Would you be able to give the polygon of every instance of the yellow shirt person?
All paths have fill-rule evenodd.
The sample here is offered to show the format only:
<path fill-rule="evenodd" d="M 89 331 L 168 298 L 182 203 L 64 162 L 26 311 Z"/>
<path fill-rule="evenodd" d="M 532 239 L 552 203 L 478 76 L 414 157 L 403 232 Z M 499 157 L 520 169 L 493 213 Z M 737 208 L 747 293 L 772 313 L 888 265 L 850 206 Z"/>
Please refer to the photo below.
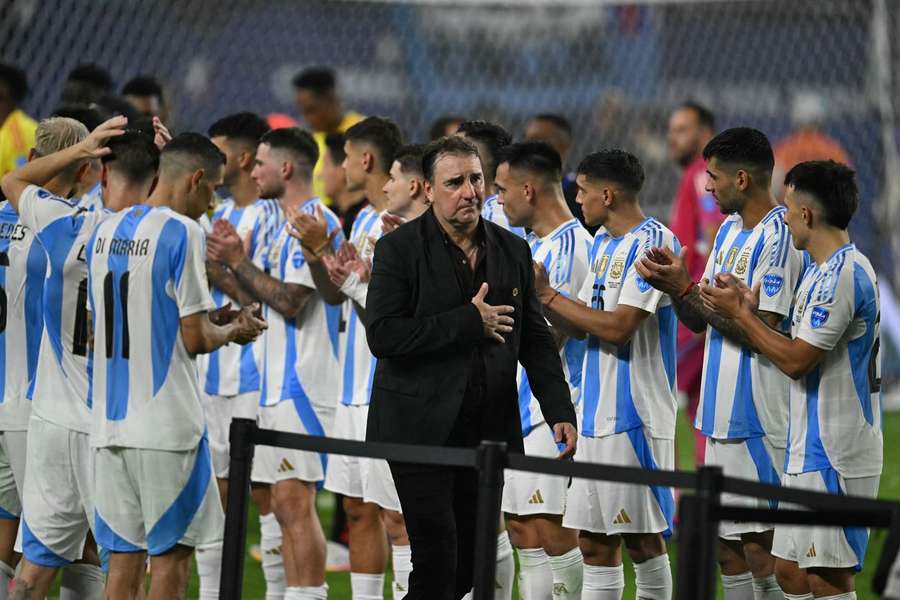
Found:
<path fill-rule="evenodd" d="M 26 163 L 29 151 L 34 146 L 37 123 L 20 109 L 15 109 L 0 126 L 0 177 Z"/>

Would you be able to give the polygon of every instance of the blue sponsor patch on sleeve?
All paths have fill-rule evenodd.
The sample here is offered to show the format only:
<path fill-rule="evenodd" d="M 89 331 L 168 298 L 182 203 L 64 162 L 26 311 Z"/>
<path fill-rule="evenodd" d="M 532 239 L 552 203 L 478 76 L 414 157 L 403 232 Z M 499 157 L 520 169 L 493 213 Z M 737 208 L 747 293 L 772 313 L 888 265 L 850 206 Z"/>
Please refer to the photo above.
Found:
<path fill-rule="evenodd" d="M 298 249 L 294 252 L 292 256 L 293 266 L 296 268 L 300 268 L 305 262 L 305 258 L 302 251 Z"/>
<path fill-rule="evenodd" d="M 641 293 L 646 293 L 652 286 L 644 279 L 638 275 L 635 280 L 637 286 Z"/>
<path fill-rule="evenodd" d="M 811 312 L 810 318 L 810 322 L 811 326 L 815 329 L 821 327 L 827 320 L 829 315 L 829 311 L 822 307 L 814 307 Z"/>
<path fill-rule="evenodd" d="M 771 297 L 775 296 L 783 287 L 784 279 L 782 276 L 773 274 L 768 274 L 763 277 L 762 285 L 766 296 Z"/>
<path fill-rule="evenodd" d="M 44 199 L 49 198 L 51 194 L 47 190 L 43 189 L 38 189 L 37 194 L 38 198 Z"/>

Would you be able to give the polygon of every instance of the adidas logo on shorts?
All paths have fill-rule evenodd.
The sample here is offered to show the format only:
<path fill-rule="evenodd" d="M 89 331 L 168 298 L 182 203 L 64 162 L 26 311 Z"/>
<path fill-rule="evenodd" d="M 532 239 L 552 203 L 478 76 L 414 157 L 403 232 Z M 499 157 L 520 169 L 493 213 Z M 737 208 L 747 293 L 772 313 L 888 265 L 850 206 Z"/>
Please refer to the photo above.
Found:
<path fill-rule="evenodd" d="M 623 508 L 622 508 L 613 521 L 613 524 L 619 525 L 628 524 L 632 523 L 632 521 Z"/>
<path fill-rule="evenodd" d="M 529 500 L 528 503 L 531 504 L 543 504 L 544 500 L 542 496 L 541 492 L 538 488 Z"/>
<path fill-rule="evenodd" d="M 807 559 L 808 558 L 815 558 L 817 555 L 814 543 L 811 546 L 806 554 Z"/>
<path fill-rule="evenodd" d="M 294 466 L 285 458 L 283 458 L 277 470 L 280 473 L 288 472 L 294 470 Z"/>

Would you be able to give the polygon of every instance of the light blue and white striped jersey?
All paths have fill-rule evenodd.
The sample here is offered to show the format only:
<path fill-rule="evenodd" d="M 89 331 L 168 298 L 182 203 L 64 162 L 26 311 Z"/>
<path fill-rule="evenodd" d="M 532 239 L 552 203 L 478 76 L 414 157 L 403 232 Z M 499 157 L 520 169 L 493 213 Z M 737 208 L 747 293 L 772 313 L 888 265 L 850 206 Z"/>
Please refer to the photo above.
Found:
<path fill-rule="evenodd" d="M 680 245 L 672 232 L 655 219 L 648 218 L 624 235 L 615 239 L 603 227 L 596 233 L 590 257 L 591 268 L 579 293 L 579 300 L 594 309 L 612 312 L 621 304 L 638 308 L 650 314 L 642 322 L 628 344 L 620 346 L 607 343 L 594 336 L 588 336 L 582 377 L 582 434 L 591 437 L 602 437 L 644 427 L 653 438 L 674 439 L 676 403 L 675 391 L 677 319 L 669 296 L 655 289 L 638 274 L 634 265 L 651 247 L 668 247 L 678 254 Z"/>
<path fill-rule="evenodd" d="M 482 217 L 519 236 L 525 238 L 526 233 L 524 228 L 511 226 L 505 213 L 502 206 L 499 201 L 499 196 L 495 194 L 485 199 L 482 208 Z"/>
<path fill-rule="evenodd" d="M 44 326 L 32 394 L 32 412 L 45 420 L 68 429 L 84 433 L 90 433 L 89 376 L 89 330 L 87 272 L 85 246 L 96 225 L 112 215 L 104 209 L 90 210 L 76 207 L 76 202 L 60 198 L 37 186 L 28 186 L 18 201 L 21 223 L 31 229 L 46 253 L 48 267 L 43 289 L 42 307 Z"/>
<path fill-rule="evenodd" d="M 32 403 L 27 398 L 29 389 L 33 384 L 43 328 L 42 303 L 43 285 L 47 267 L 46 255 L 40 244 L 36 243 L 32 230 L 23 225 L 18 214 L 9 203 L 4 201 L 0 205 L 0 431 L 26 431 Z"/>
<path fill-rule="evenodd" d="M 786 472 L 793 474 L 832 468 L 845 478 L 876 476 L 881 474 L 883 463 L 880 336 L 880 306 L 876 275 L 868 259 L 851 243 L 840 248 L 823 265 L 813 265 L 807 271 L 799 288 L 792 323 L 792 335 L 826 352 L 822 361 L 806 376 L 792 382 L 790 400 L 790 435 Z"/>
<path fill-rule="evenodd" d="M 90 300 L 94 323 L 94 353 L 91 398 L 93 406 L 92 447 L 114 446 L 183 452 L 197 447 L 205 427 L 195 360 L 186 350 L 181 335 L 181 318 L 214 309 L 206 277 L 205 235 L 197 222 L 166 207 L 136 205 L 109 218 L 96 228 L 87 246 Z"/>
<path fill-rule="evenodd" d="M 718 439 L 745 439 L 765 436 L 778 448 L 786 447 L 788 414 L 789 379 L 762 354 L 758 354 L 729 340 L 712 327 L 707 327 L 700 401 L 695 424 L 705 435 Z M 803 265 L 802 253 L 794 248 L 789 230 L 784 221 L 784 206 L 774 207 L 753 229 L 744 229 L 741 215 L 732 214 L 721 224 L 703 276 L 713 282 L 716 273 L 731 273 L 751 287 L 761 282 L 759 310 L 774 313 L 783 317 L 789 316 Z M 786 332 L 788 324 L 786 319 L 781 329 Z"/>
<path fill-rule="evenodd" d="M 540 238 L 532 231 L 526 238 L 531 249 L 533 260 L 544 265 L 548 273 L 551 286 L 562 295 L 574 299 L 589 271 L 589 256 L 592 245 L 592 237 L 576 218 L 561 224 L 545 237 Z M 565 377 L 569 385 L 572 403 L 578 405 L 582 368 L 586 344 L 584 340 L 569 338 L 559 351 Z M 532 391 L 524 368 L 519 364 L 518 377 L 519 406 L 523 436 L 545 421 L 538 403 Z"/>
<path fill-rule="evenodd" d="M 104 210 L 102 187 L 99 181 L 93 188 L 80 197 L 77 201 L 77 207 L 87 210 Z"/>
<path fill-rule="evenodd" d="M 262 339 L 246 345 L 229 344 L 210 354 L 202 361 L 201 376 L 205 392 L 210 395 L 231 396 L 261 390 Z M 245 207 L 238 207 L 232 202 L 222 202 L 212 216 L 212 220 L 226 220 L 234 226 L 240 238 L 245 241 L 248 255 L 257 266 L 262 266 L 262 255 L 276 232 L 271 228 L 280 226 L 279 218 L 280 210 L 276 201 L 260 199 Z M 233 307 L 238 307 L 240 302 L 229 297 L 221 290 L 213 287 L 212 296 L 217 308 L 230 302 Z"/>
<path fill-rule="evenodd" d="M 352 302 L 345 302 L 346 318 L 346 335 L 342 336 L 343 344 L 340 367 L 341 373 L 340 402 L 345 405 L 365 405 L 369 404 L 376 359 L 371 353 L 367 341 L 365 328 L 358 316 Z M 354 245 L 361 257 L 371 259 L 374 253 L 374 246 L 369 238 L 379 239 L 382 234 L 382 214 L 371 206 L 367 206 L 358 213 L 351 230 L 350 243 Z M 367 284 L 360 284 L 361 288 L 367 289 Z"/>
<path fill-rule="evenodd" d="M 296 319 L 287 319 L 268 305 L 263 310 L 268 324 L 265 339 L 263 382 L 260 401 L 261 405 L 270 406 L 285 400 L 294 401 L 299 413 L 314 416 L 310 411 L 317 406 L 334 409 L 339 384 L 339 334 L 342 306 L 328 306 L 315 291 Z M 302 251 L 300 242 L 291 236 L 286 224 L 275 237 L 265 256 L 265 268 L 271 276 L 283 282 L 301 285 L 315 290 L 311 272 Z M 315 214 L 317 206 L 321 206 L 330 231 L 339 230 L 333 241 L 335 252 L 343 239 L 338 218 L 315 197 L 303 203 L 300 209 L 309 214 Z"/>

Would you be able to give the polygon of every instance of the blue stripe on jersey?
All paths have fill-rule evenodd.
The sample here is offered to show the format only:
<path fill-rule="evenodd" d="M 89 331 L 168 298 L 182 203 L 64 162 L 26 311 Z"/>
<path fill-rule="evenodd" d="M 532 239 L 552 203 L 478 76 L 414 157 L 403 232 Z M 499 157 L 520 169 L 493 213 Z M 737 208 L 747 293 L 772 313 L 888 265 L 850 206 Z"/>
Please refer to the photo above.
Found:
<path fill-rule="evenodd" d="M 520 419 L 522 426 L 522 431 L 523 437 L 528 435 L 534 428 L 531 419 L 531 412 L 530 408 L 532 391 L 526 374 L 523 369 L 518 391 Z"/>
<path fill-rule="evenodd" d="M 0 403 L 4 402 L 5 398 L 6 362 L 6 320 L 8 317 L 9 299 L 6 291 L 6 272 L 9 265 L 8 252 L 11 241 L 8 237 L 0 241 L 0 254 L 7 256 L 6 260 L 0 263 L 0 299 L 2 303 L 0 310 L 2 310 L 3 324 L 2 322 L 3 329 L 0 333 Z"/>
<path fill-rule="evenodd" d="M 861 571 L 864 565 L 864 560 L 868 542 L 868 529 L 859 527 L 844 527 L 843 530 L 847 541 L 856 556 L 858 563 L 853 569 L 857 572 Z M 820 470 L 820 473 L 828 493 L 839 496 L 844 496 L 845 493 L 840 484 L 839 474 L 833 469 Z"/>
<path fill-rule="evenodd" d="M 819 395 L 819 386 L 821 374 L 821 364 L 806 375 L 807 430 L 805 443 L 803 472 L 820 469 L 822 465 L 831 465 L 821 439 L 818 413 Z"/>
<path fill-rule="evenodd" d="M 47 262 L 46 254 L 39 243 L 32 243 L 30 247 L 27 262 L 27 272 L 25 288 L 25 308 L 26 330 L 27 363 L 29 383 L 27 397 L 31 398 L 33 390 L 41 340 L 44 326 L 42 307 L 43 288 Z"/>
<path fill-rule="evenodd" d="M 874 345 L 875 325 L 878 318 L 877 309 L 877 292 L 864 268 L 859 264 L 854 263 L 854 292 L 855 296 L 854 319 L 861 319 L 865 322 L 866 328 L 864 335 L 848 342 L 848 354 L 855 387 L 864 417 L 869 425 L 874 425 L 874 418 L 869 377 L 870 358 L 875 349 Z"/>
<path fill-rule="evenodd" d="M 657 308 L 660 346 L 663 364 L 666 374 L 670 390 L 674 390 L 675 386 L 675 380 L 677 369 L 676 361 L 677 353 L 677 325 L 678 321 L 672 304 Z"/>
<path fill-rule="evenodd" d="M 186 226 L 176 219 L 170 218 L 163 226 L 160 231 L 153 263 L 153 299 L 151 319 L 152 342 L 151 353 L 152 357 L 153 391 L 154 395 L 158 392 L 165 382 L 170 366 L 178 334 L 180 330 L 180 317 L 178 303 L 166 294 L 166 283 L 173 278 L 173 286 L 178 289 L 185 265 L 188 240 L 188 232 Z"/>
<path fill-rule="evenodd" d="M 758 481 L 762 483 L 779 486 L 781 485 L 781 480 L 778 471 L 776 470 L 762 438 L 750 438 L 746 440 L 747 448 L 757 471 Z M 778 501 L 774 499 L 768 499 L 769 508 L 774 509 L 778 509 Z"/>
<path fill-rule="evenodd" d="M 642 429 L 637 428 L 628 430 L 627 434 L 641 467 L 647 470 L 660 470 L 653 456 L 652 449 L 649 444 Z M 673 489 L 669 487 L 651 485 L 650 487 L 668 526 L 662 535 L 666 538 L 671 537 L 675 507 Z"/>
<path fill-rule="evenodd" d="M 84 219 L 83 215 L 77 214 L 76 216 L 60 218 L 42 230 L 37 236 L 44 248 L 48 258 L 50 271 L 45 282 L 43 293 L 44 321 L 51 347 L 54 352 L 57 362 L 61 364 L 63 351 L 61 339 L 61 328 L 63 301 L 64 276 L 65 263 L 83 223 Z"/>
<path fill-rule="evenodd" d="M 765 245 L 765 235 L 760 235 L 751 255 L 750 262 L 747 273 L 747 283 L 748 287 L 752 287 L 753 283 L 753 275 L 758 264 L 761 255 Z"/>
<path fill-rule="evenodd" d="M 356 332 L 357 320 L 351 312 L 348 320 L 345 356 L 343 374 L 342 397 L 341 402 L 345 405 L 351 405 L 353 400 L 354 392 L 353 379 L 355 364 L 354 350 L 356 339 Z M 351 305 L 350 310 L 355 310 Z"/>
<path fill-rule="evenodd" d="M 617 352 L 616 395 L 616 434 L 625 431 L 644 425 L 639 415 L 632 395 L 630 367 L 632 345 L 630 341 L 626 345 L 618 347 Z M 638 241 L 636 238 L 630 249 L 625 262 L 623 273 L 628 273 L 637 255 Z"/>
<path fill-rule="evenodd" d="M 736 439 L 747 438 L 757 435 L 764 435 L 764 429 L 760 421 L 753 398 L 753 391 L 751 365 L 751 351 L 745 348 L 741 348 L 739 360 L 738 371 L 731 416 L 729 423 L 739 424 L 739 428 L 735 429 L 729 424 L 728 439 Z"/>
<path fill-rule="evenodd" d="M 201 506 L 211 482 L 212 474 L 211 457 L 207 433 L 203 433 L 198 447 L 196 459 L 188 479 L 184 487 L 173 503 L 162 515 L 147 534 L 148 553 L 152 556 L 158 556 L 170 550 L 183 538 L 194 517 Z"/>
<path fill-rule="evenodd" d="M 93 375 L 94 349 L 92 348 L 88 351 L 87 370 L 88 379 L 87 397 L 86 402 L 89 409 L 93 409 Z M 85 247 L 85 256 L 89 262 L 94 253 L 94 248 L 99 226 L 96 226 L 88 240 Z M 96 308 L 94 303 L 93 294 L 88 293 L 87 302 L 92 316 L 97 314 Z M 92 290 L 92 274 L 89 267 L 88 274 L 87 290 Z M 32 383 L 29 393 L 29 398 L 31 395 Z"/>
<path fill-rule="evenodd" d="M 569 338 L 564 345 L 564 356 L 569 372 L 569 385 L 580 388 L 582 376 L 582 370 L 586 346 L 585 340 L 578 340 L 573 338 Z"/>

